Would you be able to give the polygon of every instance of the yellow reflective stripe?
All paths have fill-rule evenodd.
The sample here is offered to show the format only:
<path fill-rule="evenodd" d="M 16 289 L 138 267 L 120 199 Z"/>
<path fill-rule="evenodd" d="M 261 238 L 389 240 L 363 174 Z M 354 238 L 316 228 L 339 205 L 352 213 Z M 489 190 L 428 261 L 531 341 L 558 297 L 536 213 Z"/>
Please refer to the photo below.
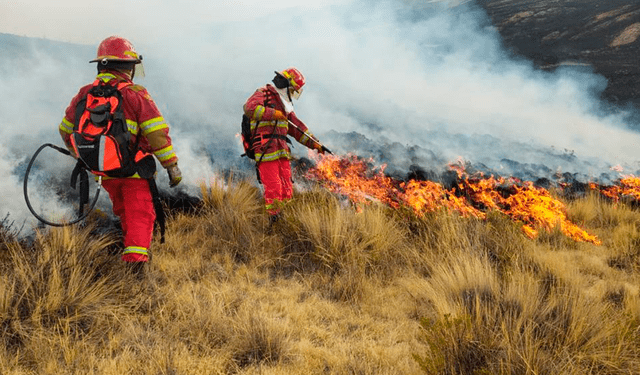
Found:
<path fill-rule="evenodd" d="M 261 121 L 257 122 L 258 124 L 258 128 L 270 126 L 276 126 L 280 128 L 288 128 L 288 122 L 284 120 L 277 120 L 279 121 L 273 120 L 269 120 L 265 121 Z M 252 122 L 251 128 L 254 129 L 255 127 L 255 122 Z"/>
<path fill-rule="evenodd" d="M 160 162 L 168 160 L 176 156 L 173 150 L 173 146 L 171 145 L 169 146 L 164 148 L 153 152 Z"/>
<path fill-rule="evenodd" d="M 304 144 L 308 143 L 307 142 L 310 138 L 305 134 L 303 134 L 299 141 L 300 143 Z"/>
<path fill-rule="evenodd" d="M 288 158 L 289 157 L 289 153 L 286 149 L 282 149 L 276 151 L 272 153 L 263 154 L 259 153 L 255 153 L 255 160 L 258 161 L 258 160 L 263 161 L 271 161 L 279 159 L 284 157 Z"/>
<path fill-rule="evenodd" d="M 134 135 L 137 135 L 138 133 L 138 123 L 132 120 L 127 119 L 126 121 L 128 128 L 129 132 Z"/>
<path fill-rule="evenodd" d="M 168 128 L 168 124 L 164 123 L 157 125 L 143 130 L 143 134 L 147 135 L 155 131 L 163 129 Z"/>
<path fill-rule="evenodd" d="M 128 50 L 123 53 L 124 55 L 134 57 L 136 59 L 138 59 L 138 54 L 136 52 L 130 51 L 129 52 Z"/>
<path fill-rule="evenodd" d="M 159 130 L 164 128 L 168 128 L 168 126 L 165 121 L 163 117 L 157 117 L 152 119 L 151 119 L 140 124 L 140 129 L 142 130 L 142 134 L 146 136 L 148 134 L 154 131 Z"/>
<path fill-rule="evenodd" d="M 111 59 L 120 59 L 120 57 L 115 55 L 101 55 L 96 58 L 98 60 L 106 59 L 104 58 Z"/>
<path fill-rule="evenodd" d="M 137 254 L 148 255 L 148 249 L 147 249 L 143 247 L 131 246 L 129 246 L 125 248 L 122 255 L 134 253 Z"/>
<path fill-rule="evenodd" d="M 259 121 L 263 116 L 266 111 L 266 108 L 263 106 L 257 106 L 252 117 L 257 120 Z"/>
<path fill-rule="evenodd" d="M 139 174 L 137 172 L 133 175 L 125 178 L 132 178 L 139 179 L 141 178 Z M 103 176 L 102 179 L 103 180 L 118 178 L 122 178 L 121 177 L 117 177 Z M 97 180 L 98 182 L 99 176 L 96 175 L 95 178 L 96 182 Z"/>
<path fill-rule="evenodd" d="M 60 124 L 59 129 L 64 132 L 70 134 L 73 132 L 74 125 L 65 118 L 64 117 L 62 121 Z"/>
<path fill-rule="evenodd" d="M 112 79 L 117 79 L 117 78 L 114 74 L 108 73 L 99 73 L 96 78 L 106 82 L 110 81 Z"/>

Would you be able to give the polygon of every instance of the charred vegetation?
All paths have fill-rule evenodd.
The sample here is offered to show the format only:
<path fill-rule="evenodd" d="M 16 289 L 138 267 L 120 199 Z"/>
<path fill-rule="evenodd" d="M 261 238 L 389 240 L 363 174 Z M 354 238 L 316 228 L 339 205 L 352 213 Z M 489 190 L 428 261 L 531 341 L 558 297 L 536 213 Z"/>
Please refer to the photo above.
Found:
<path fill-rule="evenodd" d="M 492 23 L 498 30 L 506 47 L 515 55 L 530 59 L 539 68 L 552 71 L 563 66 L 582 66 L 607 78 L 607 85 L 602 94 L 603 98 L 618 105 L 633 104 L 637 108 L 640 104 L 640 68 L 637 63 L 640 50 L 640 5 L 629 0 L 612 0 L 606 1 L 590 0 L 478 0 L 478 4 L 488 13 Z"/>

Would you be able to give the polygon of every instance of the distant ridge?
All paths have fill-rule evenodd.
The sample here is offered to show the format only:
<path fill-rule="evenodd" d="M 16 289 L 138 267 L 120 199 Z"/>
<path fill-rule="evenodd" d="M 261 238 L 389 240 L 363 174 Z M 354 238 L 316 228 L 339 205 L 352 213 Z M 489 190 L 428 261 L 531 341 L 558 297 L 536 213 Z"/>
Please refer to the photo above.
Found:
<path fill-rule="evenodd" d="M 40 38 L 22 36 L 4 33 L 0 33 L 0 58 L 4 61 L 0 62 L 0 66 L 6 65 L 7 62 L 16 62 L 28 64 L 30 59 L 37 59 L 36 52 L 41 54 L 43 53 L 55 60 L 63 60 L 68 59 L 70 54 L 77 56 L 87 56 L 87 63 L 95 52 L 95 46 L 77 44 Z"/>

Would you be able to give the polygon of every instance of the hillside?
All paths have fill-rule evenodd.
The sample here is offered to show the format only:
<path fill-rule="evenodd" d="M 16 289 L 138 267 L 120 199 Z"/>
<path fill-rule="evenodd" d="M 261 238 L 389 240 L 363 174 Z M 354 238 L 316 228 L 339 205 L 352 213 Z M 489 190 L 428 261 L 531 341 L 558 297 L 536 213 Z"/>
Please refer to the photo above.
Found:
<path fill-rule="evenodd" d="M 418 216 L 405 208 L 392 209 L 375 203 L 352 205 L 323 190 L 299 192 L 276 227 L 269 227 L 261 208 L 260 191 L 248 183 L 229 180 L 222 186 L 203 187 L 203 206 L 188 214 L 173 212 L 169 219 L 166 243 L 153 242 L 153 259 L 143 273 L 127 269 L 118 260 L 117 234 L 95 230 L 101 219 L 97 214 L 85 226 L 42 231 L 31 243 L 16 242 L 5 228 L 1 242 L 0 275 L 0 373 L 5 374 L 279 374 L 572 374 L 634 374 L 640 366 L 639 310 L 640 256 L 638 252 L 640 213 L 621 202 L 616 204 L 595 193 L 567 204 L 568 217 L 602 240 L 602 246 L 571 240 L 557 228 L 529 238 L 519 225 L 498 212 L 491 212 L 484 218 L 467 218 L 444 209 Z"/>
<path fill-rule="evenodd" d="M 57 61 L 67 62 L 75 64 L 78 56 L 93 56 L 95 53 L 95 47 L 91 46 L 62 42 L 47 39 L 27 37 L 10 34 L 0 33 L 0 54 L 3 60 L 0 64 L 0 69 L 27 69 L 32 66 L 37 65 L 39 61 L 45 58 Z"/>
<path fill-rule="evenodd" d="M 562 65 L 575 64 L 583 64 L 591 66 L 595 72 L 606 77 L 609 83 L 602 96 L 613 102 L 623 104 L 629 102 L 640 106 L 640 67 L 637 62 L 640 50 L 640 4 L 627 0 L 495 0 L 478 0 L 479 4 L 486 10 L 493 24 L 499 31 L 507 47 L 515 54 L 532 60 L 540 69 L 553 70 Z"/>

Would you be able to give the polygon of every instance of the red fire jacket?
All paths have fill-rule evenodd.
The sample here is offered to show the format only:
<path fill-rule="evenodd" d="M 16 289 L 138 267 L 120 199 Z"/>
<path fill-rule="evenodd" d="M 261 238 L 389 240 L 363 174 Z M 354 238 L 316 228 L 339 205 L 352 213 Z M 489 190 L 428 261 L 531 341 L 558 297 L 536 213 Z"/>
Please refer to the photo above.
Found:
<path fill-rule="evenodd" d="M 122 90 L 124 113 L 129 130 L 132 136 L 131 141 L 133 145 L 137 136 L 139 139 L 138 148 L 144 152 L 153 153 L 165 169 L 177 163 L 178 159 L 174 151 L 169 133 L 169 126 L 145 88 L 133 83 Z M 90 84 L 81 88 L 65 111 L 65 115 L 59 127 L 60 133 L 68 149 L 73 152 L 70 139 L 74 127 L 76 107 L 79 101 L 85 97 L 92 85 Z M 99 73 L 97 78 L 114 85 L 120 82 L 131 82 L 130 78 L 126 74 L 113 70 L 109 70 Z"/>
<path fill-rule="evenodd" d="M 258 89 L 246 102 L 243 108 L 245 113 L 251 120 L 251 130 L 254 135 L 254 148 L 256 160 L 267 161 L 276 160 L 282 158 L 290 159 L 290 149 L 285 139 L 286 135 L 292 136 L 300 143 L 309 148 L 313 148 L 314 142 L 308 137 L 313 135 L 302 121 L 298 119 L 294 112 L 290 112 L 288 116 L 289 120 L 309 135 L 305 135 L 303 132 L 288 124 L 287 120 L 275 120 L 274 116 L 276 109 L 286 114 L 285 109 L 279 94 L 272 85 L 268 84 Z M 273 136 L 281 136 L 277 138 Z"/>

